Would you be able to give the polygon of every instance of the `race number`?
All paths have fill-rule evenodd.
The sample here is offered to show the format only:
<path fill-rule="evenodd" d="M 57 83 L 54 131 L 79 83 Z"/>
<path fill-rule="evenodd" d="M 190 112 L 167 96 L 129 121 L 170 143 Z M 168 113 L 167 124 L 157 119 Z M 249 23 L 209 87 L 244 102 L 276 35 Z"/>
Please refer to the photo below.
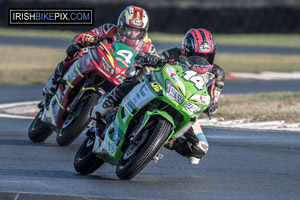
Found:
<path fill-rule="evenodd" d="M 196 88 L 200 90 L 201 89 L 203 89 L 203 86 L 207 85 L 206 84 L 206 83 L 201 75 L 198 74 L 194 71 L 186 71 L 184 76 L 183 77 L 185 80 L 193 82 Z"/>
<path fill-rule="evenodd" d="M 132 63 L 131 62 L 132 56 L 133 58 L 133 53 L 131 51 L 127 50 L 118 50 L 117 55 L 118 55 L 124 58 L 125 62 L 128 64 Z"/>

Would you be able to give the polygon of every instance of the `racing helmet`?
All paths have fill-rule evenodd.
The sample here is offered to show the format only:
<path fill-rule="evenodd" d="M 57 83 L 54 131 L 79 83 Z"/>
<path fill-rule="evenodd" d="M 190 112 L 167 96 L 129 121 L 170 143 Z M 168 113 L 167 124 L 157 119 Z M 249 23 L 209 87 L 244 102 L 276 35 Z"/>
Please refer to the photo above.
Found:
<path fill-rule="evenodd" d="M 139 41 L 143 39 L 146 35 L 148 30 L 149 24 L 149 19 L 147 14 L 145 10 L 139 7 L 133 6 L 129 6 L 124 10 L 123 10 L 118 19 L 117 25 L 118 31 L 121 41 L 125 44 L 129 46 L 133 46 L 138 44 Z"/>
<path fill-rule="evenodd" d="M 195 56 L 200 56 L 204 58 L 211 64 L 213 64 L 215 55 L 216 53 L 216 44 L 214 38 L 211 34 L 210 32 L 205 29 L 201 28 L 197 29 L 191 29 L 186 33 L 184 38 L 182 42 L 182 46 L 181 51 L 182 55 L 186 57 Z"/>

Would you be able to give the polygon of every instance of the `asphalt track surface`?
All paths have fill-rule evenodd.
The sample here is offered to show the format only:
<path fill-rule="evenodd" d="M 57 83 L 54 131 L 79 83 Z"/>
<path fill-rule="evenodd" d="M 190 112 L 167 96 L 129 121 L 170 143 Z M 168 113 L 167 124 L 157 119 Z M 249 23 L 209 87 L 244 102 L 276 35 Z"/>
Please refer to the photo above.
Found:
<path fill-rule="evenodd" d="M 115 168 L 107 164 L 91 175 L 86 176 L 80 175 L 73 169 L 73 159 L 78 148 L 85 136 L 80 136 L 74 143 L 67 147 L 59 147 L 55 142 L 55 135 L 51 136 L 45 143 L 39 144 L 30 142 L 27 136 L 27 130 L 31 120 L 0 118 L 0 199 L 12 200 L 59 199 L 63 200 L 88 199 L 214 199 L 299 199 L 300 163 L 299 157 L 300 149 L 300 132 L 254 131 L 222 129 L 204 129 L 210 146 L 207 156 L 201 160 L 199 165 L 190 165 L 184 157 L 179 156 L 176 152 L 163 149 L 164 158 L 156 164 L 152 162 L 139 174 L 131 181 L 118 180 L 115 174 Z"/>
<path fill-rule="evenodd" d="M 32 120 L 26 119 L 16 119 L 0 118 L 0 199 L 10 199 L 14 200 L 57 199 L 67 200 L 86 199 L 299 199 L 300 163 L 299 157 L 300 143 L 300 132 L 258 131 L 204 128 L 210 147 L 206 158 L 202 159 L 199 165 L 189 165 L 186 158 L 180 156 L 173 151 L 163 149 L 164 158 L 157 163 L 151 162 L 140 174 L 130 181 L 120 181 L 115 174 L 115 168 L 107 164 L 91 175 L 85 176 L 80 175 L 73 169 L 73 158 L 85 136 L 80 136 L 74 143 L 67 147 L 61 147 L 56 144 L 54 134 L 43 143 L 39 144 L 30 142 L 27 136 L 27 130 Z M 41 99 L 41 86 L 0 86 L 0 103 L 37 100 Z M 238 84 L 233 84 L 228 90 Z"/>

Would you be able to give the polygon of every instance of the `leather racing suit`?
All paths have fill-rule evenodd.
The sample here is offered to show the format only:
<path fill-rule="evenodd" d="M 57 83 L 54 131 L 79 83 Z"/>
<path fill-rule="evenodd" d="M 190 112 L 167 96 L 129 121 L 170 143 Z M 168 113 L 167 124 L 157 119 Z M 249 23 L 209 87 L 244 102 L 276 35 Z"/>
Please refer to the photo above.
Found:
<path fill-rule="evenodd" d="M 80 55 L 78 53 L 81 49 L 90 45 L 94 45 L 95 43 L 90 42 L 84 38 L 90 36 L 96 37 L 100 37 L 103 42 L 108 42 L 112 43 L 116 42 L 123 43 L 121 40 L 117 30 L 117 26 L 112 24 L 105 24 L 96 28 L 95 28 L 88 32 L 77 35 L 73 40 L 72 44 L 66 49 L 67 56 L 64 60 L 60 62 L 56 68 L 43 88 L 43 93 L 46 94 L 52 95 L 56 92 L 57 84 L 56 80 L 60 77 L 64 77 L 63 76 L 73 63 L 78 59 Z M 156 50 L 151 41 L 148 37 L 147 33 L 146 36 L 135 45 L 126 44 L 129 46 L 137 53 L 144 52 L 154 54 Z"/>

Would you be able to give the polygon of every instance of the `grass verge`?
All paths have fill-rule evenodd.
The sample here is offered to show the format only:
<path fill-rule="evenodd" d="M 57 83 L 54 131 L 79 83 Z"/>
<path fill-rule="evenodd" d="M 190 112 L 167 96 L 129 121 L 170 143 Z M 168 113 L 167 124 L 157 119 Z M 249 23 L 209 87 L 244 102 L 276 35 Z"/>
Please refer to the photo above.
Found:
<path fill-rule="evenodd" d="M 221 98 L 219 102 L 219 109 L 217 113 L 214 117 L 219 118 L 226 120 L 230 120 L 247 119 L 251 122 L 264 121 L 279 121 L 283 120 L 288 123 L 295 123 L 300 122 L 300 93 L 285 92 L 275 93 L 261 93 L 241 95 L 226 95 Z"/>
<path fill-rule="evenodd" d="M 56 66 L 58 62 L 62 60 L 65 56 L 65 49 L 58 49 L 34 47 L 16 46 L 10 46 L 0 45 L 0 53 L 1 57 L 0 68 L 0 85 L 7 84 L 23 85 L 24 84 L 44 84 Z M 261 55 L 251 54 L 251 56 L 244 54 L 218 54 L 216 57 L 216 63 L 223 67 L 226 73 L 233 72 L 241 72 L 258 73 L 263 71 L 286 72 L 290 72 L 299 71 L 299 67 L 300 59 L 299 55 Z"/>
<path fill-rule="evenodd" d="M 224 69 L 226 73 L 232 72 L 255 73 L 259 73 L 264 71 L 277 72 L 299 72 L 300 70 L 299 66 L 300 60 L 300 55 L 285 55 L 263 54 L 230 54 L 224 53 L 222 54 L 217 54 L 215 58 L 215 63 L 219 64 Z"/>
<path fill-rule="evenodd" d="M 65 50 L 61 49 L 62 50 L 56 49 L 44 48 L 17 46 L 0 46 L 0 53 L 1 57 L 0 68 L 0 85 L 21 85 L 40 84 L 44 84 L 48 79 L 50 75 L 54 70 L 58 62 L 62 60 L 65 56 Z"/>

